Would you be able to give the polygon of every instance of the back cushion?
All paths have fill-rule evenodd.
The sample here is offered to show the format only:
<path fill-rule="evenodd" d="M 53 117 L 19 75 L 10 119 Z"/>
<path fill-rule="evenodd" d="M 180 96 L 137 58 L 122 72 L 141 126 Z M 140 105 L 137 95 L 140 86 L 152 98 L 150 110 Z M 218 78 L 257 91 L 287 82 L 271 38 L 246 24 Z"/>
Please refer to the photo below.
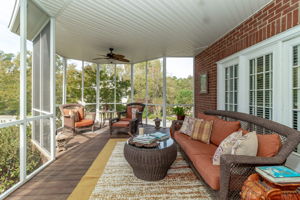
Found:
<path fill-rule="evenodd" d="M 130 119 L 132 119 L 132 109 L 136 109 L 135 110 L 137 109 L 140 113 L 141 112 L 143 107 L 139 105 L 133 105 L 131 106 L 127 106 L 126 117 Z"/>
<path fill-rule="evenodd" d="M 271 157 L 277 155 L 282 145 L 280 138 L 278 134 L 267 134 L 263 135 L 261 134 L 257 134 L 258 144 L 258 151 L 257 156 L 264 157 Z"/>
<path fill-rule="evenodd" d="M 83 107 L 79 107 L 78 109 L 79 119 L 80 121 L 84 119 L 84 108 Z"/>
<path fill-rule="evenodd" d="M 232 133 L 238 131 L 240 128 L 240 122 L 238 121 L 227 121 L 220 119 L 216 120 L 214 120 L 214 121 L 211 138 L 211 142 L 216 145 L 219 146 L 222 141 L 228 136 Z"/>
<path fill-rule="evenodd" d="M 198 113 L 197 117 L 201 119 L 209 121 L 207 120 L 214 120 L 221 119 L 216 116 L 210 115 L 206 115 L 202 113 Z"/>

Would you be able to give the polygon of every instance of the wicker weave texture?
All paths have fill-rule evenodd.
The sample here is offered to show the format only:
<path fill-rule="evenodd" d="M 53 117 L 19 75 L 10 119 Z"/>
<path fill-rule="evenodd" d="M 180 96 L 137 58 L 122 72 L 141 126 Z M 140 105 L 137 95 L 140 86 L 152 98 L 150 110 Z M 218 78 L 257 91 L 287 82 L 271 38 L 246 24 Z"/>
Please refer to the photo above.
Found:
<path fill-rule="evenodd" d="M 175 143 L 165 148 L 161 149 L 150 149 L 138 148 L 133 146 L 126 143 L 124 147 L 124 154 L 125 158 L 132 168 L 134 173 L 137 178 L 148 181 L 157 181 L 162 179 L 166 176 L 167 172 L 171 165 L 175 161 L 177 154 L 177 148 Z"/>

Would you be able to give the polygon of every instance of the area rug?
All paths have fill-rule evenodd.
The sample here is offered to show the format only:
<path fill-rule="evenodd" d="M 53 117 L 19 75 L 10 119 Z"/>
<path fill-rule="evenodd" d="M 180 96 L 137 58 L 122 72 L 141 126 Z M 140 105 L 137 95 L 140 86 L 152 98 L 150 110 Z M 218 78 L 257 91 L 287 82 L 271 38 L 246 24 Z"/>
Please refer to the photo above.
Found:
<path fill-rule="evenodd" d="M 167 175 L 162 181 L 150 182 L 141 180 L 135 177 L 130 166 L 125 159 L 123 155 L 124 141 L 110 140 L 93 164 L 91 168 L 77 186 L 69 199 L 109 200 L 138 200 L 173 199 L 171 200 L 181 199 L 198 200 L 215 199 L 214 194 L 205 184 L 196 177 L 179 152 L 176 159 L 169 170 Z M 108 160 L 102 171 L 96 162 L 98 160 L 98 162 Z M 93 170 L 101 170 L 95 185 L 95 180 L 91 181 L 86 181 L 95 177 L 97 172 Z M 105 154 L 110 157 L 107 159 L 104 158 Z M 98 159 L 101 155 L 103 159 Z M 111 149 L 112 153 L 108 153 Z"/>

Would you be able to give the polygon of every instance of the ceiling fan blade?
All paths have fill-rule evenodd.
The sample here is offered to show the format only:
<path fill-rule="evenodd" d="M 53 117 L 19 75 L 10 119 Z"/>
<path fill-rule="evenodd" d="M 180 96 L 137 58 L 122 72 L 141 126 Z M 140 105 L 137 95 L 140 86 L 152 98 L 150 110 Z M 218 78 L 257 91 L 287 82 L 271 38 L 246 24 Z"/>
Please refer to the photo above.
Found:
<path fill-rule="evenodd" d="M 106 59 L 110 59 L 106 57 L 107 58 L 95 58 L 91 60 L 97 60 Z"/>
<path fill-rule="evenodd" d="M 116 59 L 116 60 L 124 62 L 131 62 L 127 59 L 123 58 L 120 58 Z"/>
<path fill-rule="evenodd" d="M 113 54 L 113 57 L 120 58 L 124 58 L 126 56 L 118 54 Z"/>

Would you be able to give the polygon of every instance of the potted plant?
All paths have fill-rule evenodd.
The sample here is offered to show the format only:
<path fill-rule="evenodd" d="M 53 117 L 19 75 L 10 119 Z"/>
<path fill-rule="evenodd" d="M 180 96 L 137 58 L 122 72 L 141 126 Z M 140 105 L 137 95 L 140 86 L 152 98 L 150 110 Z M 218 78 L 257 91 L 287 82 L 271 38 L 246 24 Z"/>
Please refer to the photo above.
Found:
<path fill-rule="evenodd" d="M 185 111 L 183 107 L 177 106 L 173 108 L 173 112 L 176 114 L 177 118 L 177 120 L 184 120 L 185 116 Z"/>

